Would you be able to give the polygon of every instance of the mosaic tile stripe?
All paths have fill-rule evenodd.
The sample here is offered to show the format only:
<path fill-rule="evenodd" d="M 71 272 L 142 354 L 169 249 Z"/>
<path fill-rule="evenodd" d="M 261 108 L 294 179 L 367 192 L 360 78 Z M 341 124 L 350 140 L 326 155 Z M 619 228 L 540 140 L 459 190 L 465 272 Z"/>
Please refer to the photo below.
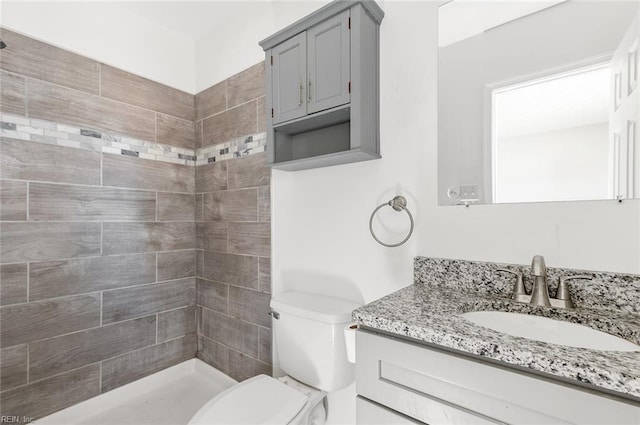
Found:
<path fill-rule="evenodd" d="M 197 149 L 196 154 L 196 165 L 202 165 L 250 155 L 260 153 L 266 151 L 266 133 L 263 132 L 250 136 L 235 139 L 231 141 L 210 146 L 203 148 Z"/>
<path fill-rule="evenodd" d="M 46 144 L 62 146 L 108 153 L 131 156 L 152 160 L 193 166 L 206 164 L 264 152 L 266 148 L 266 132 L 240 138 L 227 142 L 195 150 L 183 148 L 137 139 L 93 129 L 74 126 L 37 119 L 33 119 L 7 114 L 0 114 L 0 136 Z"/>

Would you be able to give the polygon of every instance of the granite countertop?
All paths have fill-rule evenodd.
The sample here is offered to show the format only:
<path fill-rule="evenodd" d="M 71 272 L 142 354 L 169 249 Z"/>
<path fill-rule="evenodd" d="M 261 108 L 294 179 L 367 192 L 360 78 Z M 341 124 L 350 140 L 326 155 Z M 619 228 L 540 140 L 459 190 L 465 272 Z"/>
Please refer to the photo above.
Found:
<path fill-rule="evenodd" d="M 353 311 L 353 318 L 358 324 L 372 329 L 485 357 L 499 361 L 617 392 L 640 399 L 640 352 L 626 352 L 604 351 L 570 347 L 511 336 L 475 324 L 461 317 L 462 313 L 473 311 L 491 310 L 532 314 L 578 323 L 618 336 L 640 345 L 640 315 L 628 312 L 579 307 L 571 310 L 535 306 L 513 302 L 504 294 L 490 294 L 416 283 Z"/>

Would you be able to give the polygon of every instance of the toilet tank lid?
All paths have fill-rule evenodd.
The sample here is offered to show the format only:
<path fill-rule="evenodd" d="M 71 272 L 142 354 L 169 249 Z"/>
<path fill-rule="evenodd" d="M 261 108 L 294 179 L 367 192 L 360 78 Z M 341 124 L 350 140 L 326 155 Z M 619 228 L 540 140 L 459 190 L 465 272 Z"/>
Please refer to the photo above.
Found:
<path fill-rule="evenodd" d="M 293 291 L 287 291 L 272 297 L 270 305 L 273 310 L 280 312 L 284 312 L 301 317 L 331 324 L 346 323 L 351 321 L 351 312 L 363 305 L 350 300 L 346 300 L 330 296 L 305 292 Z"/>

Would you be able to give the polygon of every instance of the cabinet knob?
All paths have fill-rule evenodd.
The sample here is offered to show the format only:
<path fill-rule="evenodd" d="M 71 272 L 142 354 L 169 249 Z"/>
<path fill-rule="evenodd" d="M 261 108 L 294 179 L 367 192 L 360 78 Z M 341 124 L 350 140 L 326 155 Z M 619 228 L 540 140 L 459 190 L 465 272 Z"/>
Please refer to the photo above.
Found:
<path fill-rule="evenodd" d="M 311 102 L 312 96 L 312 83 L 310 77 L 308 80 L 308 92 L 307 101 L 310 102 Z"/>

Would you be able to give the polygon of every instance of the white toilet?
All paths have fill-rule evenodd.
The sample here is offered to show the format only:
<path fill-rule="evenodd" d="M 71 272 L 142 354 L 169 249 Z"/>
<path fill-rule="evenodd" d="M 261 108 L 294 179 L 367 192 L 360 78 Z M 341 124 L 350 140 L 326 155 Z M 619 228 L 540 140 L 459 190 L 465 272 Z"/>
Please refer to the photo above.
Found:
<path fill-rule="evenodd" d="M 220 393 L 201 408 L 192 418 L 188 425 L 237 424 L 269 424 L 322 425 L 326 419 L 326 393 L 344 388 L 354 381 L 354 364 L 348 363 L 343 328 L 351 322 L 351 312 L 362 305 L 355 302 L 312 293 L 288 291 L 271 299 L 273 333 L 280 366 L 287 376 L 276 379 L 263 374 L 244 381 Z"/>

